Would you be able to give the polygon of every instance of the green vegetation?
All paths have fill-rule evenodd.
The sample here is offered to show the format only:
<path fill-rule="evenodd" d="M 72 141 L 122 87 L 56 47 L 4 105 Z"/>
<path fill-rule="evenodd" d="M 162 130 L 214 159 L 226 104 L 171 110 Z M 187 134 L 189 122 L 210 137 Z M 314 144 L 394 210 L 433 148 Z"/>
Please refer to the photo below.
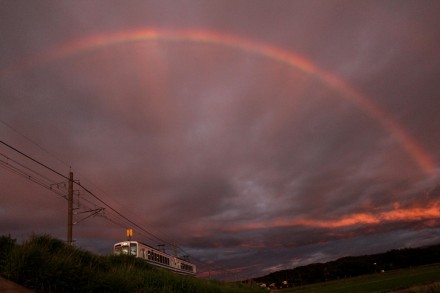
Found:
<path fill-rule="evenodd" d="M 262 292 L 259 288 L 238 284 L 224 283 L 215 281 L 201 280 L 193 277 L 183 276 L 161 269 L 155 268 L 144 261 L 133 257 L 121 255 L 100 256 L 75 248 L 69 247 L 62 241 L 47 235 L 32 237 L 21 245 L 17 244 L 15 240 L 5 236 L 0 236 L 0 275 L 21 285 L 39 292 L 238 292 Z"/>
<path fill-rule="evenodd" d="M 332 281 L 296 287 L 282 290 L 282 292 L 288 293 L 289 292 L 301 293 L 310 292 L 328 293 L 357 292 L 390 292 L 405 288 L 412 287 L 406 292 L 440 292 L 440 285 L 436 284 L 429 286 L 419 286 L 422 285 L 440 281 L 440 264 L 439 264 L 425 266 L 403 269 L 380 273 Z"/>
<path fill-rule="evenodd" d="M 418 286 L 416 286 L 412 287 L 405 292 L 406 293 L 433 293 L 440 292 L 440 283 L 433 283 L 433 284 Z"/>

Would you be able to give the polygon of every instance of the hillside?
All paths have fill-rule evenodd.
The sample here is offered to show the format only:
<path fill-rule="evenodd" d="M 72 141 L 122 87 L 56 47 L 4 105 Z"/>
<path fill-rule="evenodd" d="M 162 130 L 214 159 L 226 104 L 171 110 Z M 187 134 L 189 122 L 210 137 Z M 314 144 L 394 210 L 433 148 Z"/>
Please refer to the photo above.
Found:
<path fill-rule="evenodd" d="M 130 256 L 121 255 L 99 256 L 83 250 L 67 246 L 64 242 L 47 235 L 35 236 L 22 244 L 17 244 L 14 239 L 4 236 L 0 236 L 0 276 L 37 292 L 235 292 L 239 293 L 254 292 L 260 292 L 259 288 L 236 284 L 205 280 L 179 275 L 166 270 L 153 267 L 144 261 Z"/>
<path fill-rule="evenodd" d="M 440 262 L 440 244 L 436 245 L 417 248 L 396 249 L 383 253 L 369 255 L 345 257 L 325 263 L 316 263 L 276 272 L 254 279 L 257 282 L 269 284 L 273 283 L 280 284 L 286 280 L 288 284 L 303 285 L 357 276 L 379 272 L 436 263 Z"/>
<path fill-rule="evenodd" d="M 0 292 L 8 292 L 13 293 L 11 292 L 18 293 L 31 293 L 35 292 L 31 290 L 17 284 L 0 276 Z"/>

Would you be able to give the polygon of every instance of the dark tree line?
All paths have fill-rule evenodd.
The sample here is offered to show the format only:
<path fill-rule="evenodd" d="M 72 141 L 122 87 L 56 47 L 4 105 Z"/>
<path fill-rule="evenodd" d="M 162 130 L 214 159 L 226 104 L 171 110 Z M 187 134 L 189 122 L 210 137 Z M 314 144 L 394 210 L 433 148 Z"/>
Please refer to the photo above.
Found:
<path fill-rule="evenodd" d="M 418 248 L 414 248 L 396 249 L 383 253 L 371 255 L 343 257 L 337 260 L 324 263 L 316 263 L 287 270 L 278 271 L 265 276 L 254 279 L 254 281 L 269 284 L 281 284 L 285 281 L 296 286 L 362 275 L 416 266 L 431 264 L 440 262 L 440 244 L 436 245 Z"/>

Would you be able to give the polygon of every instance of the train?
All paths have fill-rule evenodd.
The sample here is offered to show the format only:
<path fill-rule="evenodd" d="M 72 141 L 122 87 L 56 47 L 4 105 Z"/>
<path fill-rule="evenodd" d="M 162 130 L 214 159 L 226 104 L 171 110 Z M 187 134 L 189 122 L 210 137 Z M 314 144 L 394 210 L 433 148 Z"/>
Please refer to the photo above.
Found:
<path fill-rule="evenodd" d="M 136 241 L 125 241 L 114 244 L 114 254 L 118 255 L 122 254 L 131 255 L 142 259 L 154 266 L 164 268 L 177 273 L 185 275 L 190 275 L 195 276 L 197 272 L 196 269 L 196 265 L 188 261 L 172 255 L 168 254 L 165 252 L 154 248 L 146 244 Z"/>

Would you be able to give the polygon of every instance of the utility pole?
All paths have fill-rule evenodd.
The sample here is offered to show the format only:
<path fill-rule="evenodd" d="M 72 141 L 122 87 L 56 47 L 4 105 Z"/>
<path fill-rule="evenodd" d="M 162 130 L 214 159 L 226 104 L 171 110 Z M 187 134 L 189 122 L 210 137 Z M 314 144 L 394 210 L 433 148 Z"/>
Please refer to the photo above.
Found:
<path fill-rule="evenodd" d="M 68 246 L 72 246 L 73 242 L 72 238 L 73 218 L 73 172 L 71 171 L 69 172 L 68 191 L 68 219 L 67 240 L 67 244 Z"/>

